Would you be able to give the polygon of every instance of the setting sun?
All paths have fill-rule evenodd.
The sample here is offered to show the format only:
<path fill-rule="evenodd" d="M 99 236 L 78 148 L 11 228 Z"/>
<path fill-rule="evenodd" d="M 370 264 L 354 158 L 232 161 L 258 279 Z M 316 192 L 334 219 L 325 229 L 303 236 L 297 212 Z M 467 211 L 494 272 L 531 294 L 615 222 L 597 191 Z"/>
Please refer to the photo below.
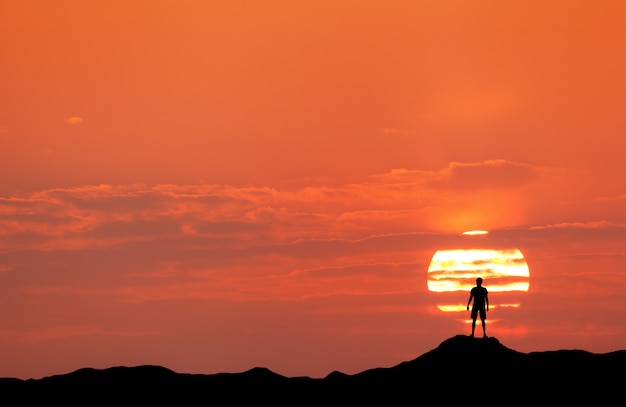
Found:
<path fill-rule="evenodd" d="M 527 292 L 529 288 L 529 268 L 523 255 L 519 249 L 457 249 L 455 250 L 439 250 L 433 255 L 428 270 L 428 278 L 427 282 L 429 291 L 437 293 L 455 293 L 454 298 L 458 300 L 458 304 L 438 304 L 438 308 L 445 312 L 465 310 L 463 302 L 466 298 L 458 291 L 467 292 L 475 285 L 475 279 L 480 276 L 485 280 L 490 292 Z M 519 306 L 517 303 L 512 306 Z"/>

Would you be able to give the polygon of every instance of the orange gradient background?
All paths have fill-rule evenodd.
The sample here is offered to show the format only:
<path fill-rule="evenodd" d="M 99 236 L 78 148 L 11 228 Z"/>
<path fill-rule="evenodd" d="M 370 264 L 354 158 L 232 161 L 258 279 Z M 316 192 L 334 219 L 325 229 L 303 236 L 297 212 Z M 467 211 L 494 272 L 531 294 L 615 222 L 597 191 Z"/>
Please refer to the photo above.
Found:
<path fill-rule="evenodd" d="M 626 348 L 626 159 L 626 80 L 626 3 L 619 1 L 504 2 L 500 1 L 156 1 L 8 0 L 0 6 L 0 377 L 38 378 L 86 367 L 153 364 L 188 373 L 240 372 L 260 365 L 282 375 L 322 377 L 335 370 L 350 374 L 411 360 L 452 336 L 469 332 L 468 326 L 438 310 L 436 293 L 428 291 L 428 266 L 435 251 L 466 248 L 468 238 L 488 238 L 488 248 L 519 248 L 530 268 L 530 284 L 517 309 L 497 291 L 490 292 L 489 333 L 507 346 L 523 352 L 567 348 L 604 352 Z M 461 231 L 489 230 L 488 236 L 461 236 Z M 466 303 L 469 293 L 459 291 L 458 303 Z"/>

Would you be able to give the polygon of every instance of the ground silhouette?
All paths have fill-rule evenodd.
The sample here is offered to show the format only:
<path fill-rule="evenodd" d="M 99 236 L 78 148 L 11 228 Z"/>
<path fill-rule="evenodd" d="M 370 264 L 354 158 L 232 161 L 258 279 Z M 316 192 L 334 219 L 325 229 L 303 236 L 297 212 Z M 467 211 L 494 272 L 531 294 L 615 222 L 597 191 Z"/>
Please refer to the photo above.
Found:
<path fill-rule="evenodd" d="M 196 405 L 257 403 L 265 405 L 336 405 L 372 404 L 399 405 L 411 404 L 424 405 L 459 403 L 498 405 L 529 403 L 574 403 L 591 402 L 595 404 L 616 403 L 625 400 L 621 389 L 626 378 L 626 349 L 597 355 L 583 350 L 563 350 L 522 353 L 502 345 L 497 338 L 473 338 L 458 334 L 444 341 L 436 348 L 412 360 L 387 368 L 374 368 L 350 375 L 336 371 L 323 378 L 285 377 L 260 366 L 240 373 L 196 374 L 178 373 L 161 366 L 113 367 L 106 369 L 83 368 L 70 373 L 35 379 L 0 378 L 0 397 L 21 405 L 40 403 L 64 405 L 148 405 Z"/>

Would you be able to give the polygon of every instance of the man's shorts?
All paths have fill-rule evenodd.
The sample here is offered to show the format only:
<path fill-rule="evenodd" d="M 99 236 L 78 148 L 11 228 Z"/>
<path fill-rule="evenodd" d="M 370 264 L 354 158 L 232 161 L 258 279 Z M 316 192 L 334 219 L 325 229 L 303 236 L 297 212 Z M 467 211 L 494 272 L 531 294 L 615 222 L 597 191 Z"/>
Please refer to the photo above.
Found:
<path fill-rule="evenodd" d="M 471 318 L 474 319 L 479 315 L 482 320 L 486 319 L 486 311 L 484 308 L 480 309 L 476 308 L 472 308 L 471 313 Z"/>

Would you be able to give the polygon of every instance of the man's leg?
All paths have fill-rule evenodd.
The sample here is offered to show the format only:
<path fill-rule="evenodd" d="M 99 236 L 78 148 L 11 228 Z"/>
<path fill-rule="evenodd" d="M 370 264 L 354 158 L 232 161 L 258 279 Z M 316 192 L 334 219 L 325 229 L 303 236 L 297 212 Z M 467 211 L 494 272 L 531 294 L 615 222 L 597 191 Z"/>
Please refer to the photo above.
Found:
<path fill-rule="evenodd" d="M 473 318 L 472 321 L 472 326 L 471 337 L 474 337 L 475 328 L 476 322 L 476 318 Z"/>
<path fill-rule="evenodd" d="M 486 337 L 487 337 L 486 332 L 486 324 L 485 319 L 481 319 L 482 326 L 483 332 L 483 336 Z"/>

